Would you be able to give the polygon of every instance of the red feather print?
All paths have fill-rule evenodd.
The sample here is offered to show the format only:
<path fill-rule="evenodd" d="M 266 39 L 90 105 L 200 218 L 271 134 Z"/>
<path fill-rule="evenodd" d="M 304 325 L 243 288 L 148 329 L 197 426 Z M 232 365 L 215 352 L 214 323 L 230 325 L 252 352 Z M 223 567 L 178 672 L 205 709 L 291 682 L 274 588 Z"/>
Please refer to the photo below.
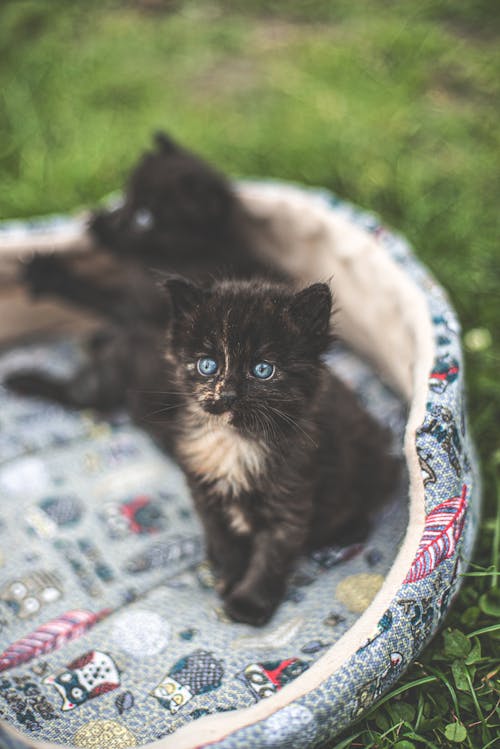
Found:
<path fill-rule="evenodd" d="M 116 689 L 120 687 L 120 683 L 105 682 L 92 689 L 89 695 L 89 699 L 91 699 L 100 696 Z"/>
<path fill-rule="evenodd" d="M 417 553 L 404 583 L 411 583 L 422 579 L 429 575 L 439 564 L 453 555 L 464 525 L 467 503 L 466 494 L 468 488 L 464 485 L 460 496 L 450 498 L 441 503 L 430 512 L 427 516 L 424 530 Z"/>
<path fill-rule="evenodd" d="M 67 670 L 74 670 L 81 669 L 90 663 L 94 659 L 95 655 L 94 651 L 90 651 L 77 658 L 68 664 L 67 665 Z"/>
<path fill-rule="evenodd" d="M 83 610 L 72 610 L 42 625 L 28 635 L 11 644 L 0 656 L 0 672 L 7 670 L 30 661 L 39 656 L 60 648 L 67 642 L 78 638 L 102 619 L 111 613 L 111 609 L 106 609 L 96 614 Z"/>

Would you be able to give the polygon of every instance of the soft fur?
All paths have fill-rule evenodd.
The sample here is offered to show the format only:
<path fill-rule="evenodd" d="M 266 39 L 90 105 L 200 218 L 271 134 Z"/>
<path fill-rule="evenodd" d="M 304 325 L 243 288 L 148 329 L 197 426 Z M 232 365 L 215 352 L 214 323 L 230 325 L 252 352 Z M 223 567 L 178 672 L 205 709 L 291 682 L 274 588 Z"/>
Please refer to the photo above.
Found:
<path fill-rule="evenodd" d="M 165 448 L 172 449 L 185 471 L 205 532 L 207 552 L 218 574 L 225 608 L 233 619 L 259 625 L 267 621 L 284 595 L 287 577 L 299 553 L 364 534 L 369 515 L 392 490 L 398 473 L 396 461 L 387 455 L 387 434 L 362 410 L 351 391 L 332 375 L 320 358 L 331 342 L 330 323 L 332 299 L 328 285 L 319 283 L 298 292 L 288 285 L 265 281 L 219 281 L 206 289 L 182 278 L 170 278 L 166 284 L 170 323 L 166 335 L 139 324 L 94 347 L 89 365 L 70 383 L 56 383 L 33 373 L 21 373 L 10 379 L 10 385 L 24 392 L 42 392 L 65 403 L 87 406 L 112 407 L 123 397 L 137 421 L 151 431 Z M 220 369 L 209 377 L 198 373 L 197 362 L 208 355 L 217 361 Z M 257 361 L 276 365 L 270 380 L 258 380 L 251 372 Z"/>
<path fill-rule="evenodd" d="M 90 229 L 97 241 L 105 248 L 120 256 L 140 257 L 150 266 L 199 278 L 205 274 L 251 276 L 267 271 L 267 265 L 256 257 L 254 235 L 257 228 L 254 219 L 248 215 L 227 179 L 195 154 L 181 147 L 163 132 L 155 136 L 156 148 L 144 154 L 130 176 L 123 205 L 115 210 L 95 213 L 90 223 Z"/>
<path fill-rule="evenodd" d="M 99 249 L 113 261 L 106 270 L 83 272 L 72 259 L 49 255 L 36 255 L 23 267 L 24 280 L 34 296 L 56 295 L 70 303 L 101 314 L 119 323 L 136 324 L 139 319 L 162 326 L 168 318 L 168 309 L 157 283 L 158 272 L 181 273 L 199 281 L 225 276 L 248 278 L 256 275 L 277 278 L 283 277 L 260 257 L 260 228 L 258 222 L 248 214 L 226 178 L 197 156 L 177 144 L 165 133 L 155 135 L 155 148 L 142 156 L 129 178 L 123 203 L 118 209 L 95 212 L 88 225 Z"/>

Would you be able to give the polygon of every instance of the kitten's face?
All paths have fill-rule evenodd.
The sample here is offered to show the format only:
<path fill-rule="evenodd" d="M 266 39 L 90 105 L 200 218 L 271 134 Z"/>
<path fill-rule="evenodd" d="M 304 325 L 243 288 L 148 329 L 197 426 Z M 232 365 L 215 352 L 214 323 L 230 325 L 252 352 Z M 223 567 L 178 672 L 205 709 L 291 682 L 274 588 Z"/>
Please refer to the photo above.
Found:
<path fill-rule="evenodd" d="M 95 214 L 90 227 L 99 240 L 125 254 L 164 254 L 167 245 L 170 254 L 175 253 L 175 248 L 184 240 L 182 249 L 185 254 L 185 240 L 197 232 L 202 236 L 215 225 L 222 226 L 232 205 L 233 198 L 225 179 L 196 156 L 178 146 L 164 134 L 157 134 L 156 139 L 156 149 L 145 154 L 130 177 L 124 204 L 116 209 Z"/>
<path fill-rule="evenodd" d="M 169 285 L 175 316 L 170 348 L 168 354 L 190 411 L 212 423 L 230 424 L 241 432 L 272 440 L 280 435 L 294 431 L 294 420 L 307 410 L 316 392 L 321 367 L 320 356 L 329 342 L 329 321 L 331 309 L 331 294 L 326 284 L 317 284 L 297 294 L 282 285 L 259 282 L 222 282 L 205 292 L 183 281 L 175 281 Z"/>

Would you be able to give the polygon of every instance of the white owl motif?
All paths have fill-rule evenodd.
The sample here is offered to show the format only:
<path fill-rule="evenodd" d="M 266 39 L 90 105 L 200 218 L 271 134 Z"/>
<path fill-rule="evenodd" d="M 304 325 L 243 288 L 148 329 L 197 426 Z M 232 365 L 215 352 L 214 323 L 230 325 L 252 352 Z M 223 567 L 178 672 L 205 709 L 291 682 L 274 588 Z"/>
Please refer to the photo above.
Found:
<path fill-rule="evenodd" d="M 61 707 L 62 711 L 72 710 L 90 700 L 118 688 L 120 684 L 120 674 L 112 658 L 106 653 L 97 650 L 87 652 L 72 662 L 63 670 L 56 674 L 52 674 L 44 679 L 44 683 L 53 685 L 62 697 L 63 702 Z"/>

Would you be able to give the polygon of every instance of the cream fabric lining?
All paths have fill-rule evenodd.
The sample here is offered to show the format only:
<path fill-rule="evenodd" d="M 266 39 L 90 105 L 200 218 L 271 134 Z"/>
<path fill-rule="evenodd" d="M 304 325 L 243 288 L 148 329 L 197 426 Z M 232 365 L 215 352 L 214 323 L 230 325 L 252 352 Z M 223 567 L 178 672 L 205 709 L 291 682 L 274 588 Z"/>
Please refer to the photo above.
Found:
<path fill-rule="evenodd" d="M 264 719 L 318 686 L 347 661 L 375 630 L 378 621 L 396 594 L 414 558 L 424 526 L 424 490 L 415 445 L 415 433 L 425 414 L 428 376 L 434 360 L 433 330 L 425 295 L 371 235 L 328 207 L 319 199 L 291 186 L 248 184 L 240 188 L 242 198 L 264 228 L 268 239 L 263 245 L 264 252 L 303 284 L 319 280 L 331 280 L 336 298 L 335 322 L 343 337 L 355 348 L 372 361 L 380 372 L 400 393 L 411 407 L 404 442 L 410 482 L 408 528 L 401 547 L 381 589 L 371 604 L 350 630 L 303 674 L 274 695 L 248 708 L 203 717 L 183 727 L 170 736 L 146 745 L 150 749 L 195 749 L 203 736 L 203 745 L 218 741 L 238 729 Z M 57 249 L 86 248 L 86 240 L 70 235 L 67 246 L 59 237 Z M 7 248 L 7 257 L 33 249 L 34 243 Z M 38 749 L 60 749 L 62 745 L 35 741 L 22 737 Z M 14 736 L 22 736 L 14 729 L 8 727 Z M 58 314 L 50 320 L 57 324 Z M 51 244 L 44 240 L 42 249 Z"/>

